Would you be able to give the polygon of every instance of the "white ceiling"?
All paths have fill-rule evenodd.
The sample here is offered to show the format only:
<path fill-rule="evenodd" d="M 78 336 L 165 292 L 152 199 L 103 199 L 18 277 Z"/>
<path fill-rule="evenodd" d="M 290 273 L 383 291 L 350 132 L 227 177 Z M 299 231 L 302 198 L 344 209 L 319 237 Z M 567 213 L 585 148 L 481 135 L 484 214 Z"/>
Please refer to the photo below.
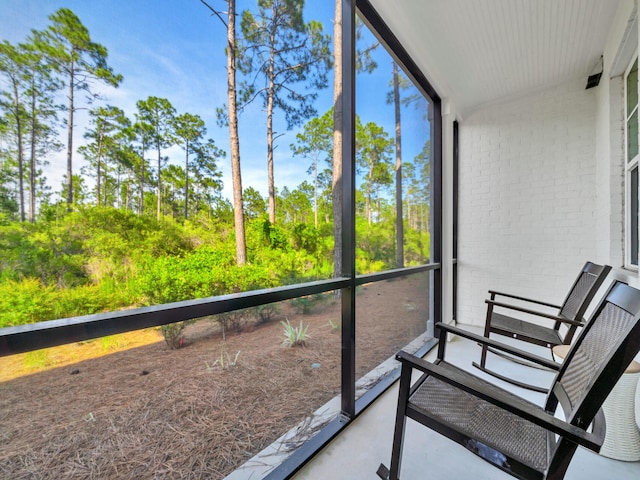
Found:
<path fill-rule="evenodd" d="M 605 41 L 620 0 L 369 0 L 442 97 L 450 97 L 462 115 L 489 103 L 524 95 L 554 85 L 581 78 L 585 81 L 603 52 Z"/>

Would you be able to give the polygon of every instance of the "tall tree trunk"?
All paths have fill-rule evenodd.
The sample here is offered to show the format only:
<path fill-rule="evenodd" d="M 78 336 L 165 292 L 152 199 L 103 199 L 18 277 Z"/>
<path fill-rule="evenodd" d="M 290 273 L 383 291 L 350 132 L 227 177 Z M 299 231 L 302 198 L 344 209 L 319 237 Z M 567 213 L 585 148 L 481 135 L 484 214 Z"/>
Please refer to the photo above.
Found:
<path fill-rule="evenodd" d="M 36 169 L 36 131 L 37 127 L 36 114 L 36 96 L 35 85 L 32 84 L 31 95 L 31 135 L 30 158 L 30 170 L 29 174 L 30 194 L 30 198 L 29 219 L 31 223 L 35 222 L 36 196 L 36 176 L 37 172 Z"/>
<path fill-rule="evenodd" d="M 157 143 L 157 157 L 158 173 L 157 196 L 157 220 L 160 221 L 161 217 L 161 152 L 160 145 L 161 144 Z"/>
<path fill-rule="evenodd" d="M 371 226 L 372 224 L 372 204 L 371 199 L 373 191 L 373 163 L 371 160 L 369 166 L 368 178 L 368 182 L 366 194 L 365 209 L 366 214 L 368 221 L 368 225 Z"/>
<path fill-rule="evenodd" d="M 102 145 L 103 139 L 103 135 L 104 134 L 100 133 L 98 145 L 97 160 L 97 166 L 96 189 L 96 196 L 97 206 L 100 206 L 101 202 L 101 169 L 102 171 L 101 163 Z M 106 204 L 106 196 L 105 198 L 105 206 Z M 105 189 L 105 195 L 106 193 L 106 187 Z"/>
<path fill-rule="evenodd" d="M 229 131 L 230 139 L 233 192 L 234 216 L 236 243 L 236 261 L 238 265 L 246 265 L 246 244 L 244 222 L 244 209 L 243 205 L 241 172 L 236 97 L 236 25 L 235 0 L 228 0 L 228 19 L 227 24 L 228 46 L 227 60 L 228 88 Z"/>
<path fill-rule="evenodd" d="M 314 222 L 315 228 L 318 228 L 318 169 L 317 165 L 318 157 L 318 152 L 317 149 L 314 153 Z"/>
<path fill-rule="evenodd" d="M 334 231 L 334 277 L 342 276 L 342 205 L 343 201 L 342 190 L 342 80 L 342 9 L 341 0 L 335 0 L 334 36 L 334 119 L 332 178 L 332 188 Z"/>
<path fill-rule="evenodd" d="M 131 201 L 133 196 L 131 191 L 133 182 L 132 175 L 133 174 L 129 173 L 127 182 L 126 193 L 125 210 L 132 210 L 132 201 Z"/>
<path fill-rule="evenodd" d="M 67 137 L 67 196 L 66 200 L 67 206 L 67 210 L 71 212 L 71 207 L 73 203 L 73 190 L 72 167 L 73 135 L 74 102 L 74 84 L 75 80 L 74 75 L 74 68 L 72 63 L 70 71 L 69 86 L 69 99 L 68 114 Z"/>
<path fill-rule="evenodd" d="M 19 99 L 18 86 L 15 81 L 13 85 L 14 93 L 14 113 L 16 124 L 17 149 L 19 193 L 19 202 L 20 218 L 23 223 L 25 220 L 24 189 L 24 163 L 22 121 L 21 109 Z"/>
<path fill-rule="evenodd" d="M 396 258 L 397 268 L 404 268 L 404 254 L 403 250 L 404 246 L 403 216 L 402 193 L 402 160 L 401 137 L 401 120 L 400 107 L 399 78 L 398 65 L 394 60 L 393 65 L 393 93 L 395 112 L 395 149 L 396 155 L 395 172 L 396 190 L 395 194 L 396 198 Z"/>
<path fill-rule="evenodd" d="M 139 214 L 143 216 L 144 206 L 144 189 L 145 167 L 145 159 L 144 161 L 145 154 L 145 150 L 143 147 L 142 151 L 141 162 L 141 173 L 139 187 L 140 191 L 139 204 Z"/>
<path fill-rule="evenodd" d="M 276 210 L 275 185 L 274 176 L 273 153 L 273 108 L 275 84 L 274 79 L 275 52 L 272 47 L 270 54 L 268 69 L 268 76 L 269 82 L 267 94 L 267 143 L 268 153 L 267 157 L 268 177 L 268 202 L 269 220 L 272 225 L 275 224 Z M 275 33 L 272 31 L 270 45 L 275 45 Z M 273 8 L 275 16 L 275 3 Z"/>
<path fill-rule="evenodd" d="M 105 170 L 105 177 L 103 180 L 102 184 L 103 198 L 102 205 L 107 206 L 108 204 L 108 179 L 106 173 L 106 167 Z"/>
<path fill-rule="evenodd" d="M 185 147 L 185 194 L 184 203 L 185 201 L 184 210 L 184 215 L 185 221 L 188 217 L 188 204 L 189 184 L 189 180 L 188 172 L 189 164 L 188 160 L 189 154 L 189 143 L 187 139 Z"/>

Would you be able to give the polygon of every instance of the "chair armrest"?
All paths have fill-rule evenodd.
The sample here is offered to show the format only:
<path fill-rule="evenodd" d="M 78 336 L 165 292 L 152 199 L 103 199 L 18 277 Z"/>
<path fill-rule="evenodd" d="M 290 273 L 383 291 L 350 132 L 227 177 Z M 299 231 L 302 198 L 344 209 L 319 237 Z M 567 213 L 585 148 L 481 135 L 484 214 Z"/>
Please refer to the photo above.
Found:
<path fill-rule="evenodd" d="M 558 305 L 538 300 L 506 293 L 493 290 L 488 290 L 489 294 L 495 296 L 497 295 L 518 300 L 537 304 L 553 308 L 560 309 L 562 305 Z"/>
<path fill-rule="evenodd" d="M 541 312 L 523 307 L 513 305 L 494 301 L 495 300 L 486 299 L 485 301 L 488 305 L 492 305 L 495 307 L 499 307 L 507 309 L 513 310 L 532 315 L 549 319 L 571 325 L 582 326 L 584 322 L 564 318 L 557 315 Z"/>
<path fill-rule="evenodd" d="M 441 380 L 502 409 L 519 416 L 572 442 L 598 452 L 603 442 L 603 438 L 564 421 L 547 412 L 542 408 L 497 387 L 474 376 L 470 379 L 467 375 L 462 375 L 460 370 L 451 364 L 447 364 L 448 368 L 429 362 L 403 351 L 399 351 L 395 358 L 402 362 L 402 367 L 416 369 Z"/>
<path fill-rule="evenodd" d="M 554 362 L 542 357 L 497 341 L 491 338 L 488 338 L 453 326 L 438 322 L 435 326 L 443 331 L 454 334 L 459 336 L 476 342 L 482 344 L 490 346 L 497 350 L 503 351 L 513 355 L 543 366 L 552 370 L 557 371 L 560 369 L 560 364 Z M 441 338 L 440 341 L 445 341 L 446 339 Z"/>

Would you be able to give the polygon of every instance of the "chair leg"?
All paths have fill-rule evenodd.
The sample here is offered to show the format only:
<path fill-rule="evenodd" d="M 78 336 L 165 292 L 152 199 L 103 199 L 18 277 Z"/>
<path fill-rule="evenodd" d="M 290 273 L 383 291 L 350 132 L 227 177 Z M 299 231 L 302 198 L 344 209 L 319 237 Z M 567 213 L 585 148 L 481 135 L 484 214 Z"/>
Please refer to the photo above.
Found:
<path fill-rule="evenodd" d="M 407 363 L 402 365 L 400 380 L 398 401 L 394 431 L 390 468 L 388 468 L 381 463 L 376 473 L 382 480 L 399 480 L 399 473 L 401 464 L 404 436 L 404 432 L 406 424 L 406 412 L 409 395 L 412 369 Z"/>

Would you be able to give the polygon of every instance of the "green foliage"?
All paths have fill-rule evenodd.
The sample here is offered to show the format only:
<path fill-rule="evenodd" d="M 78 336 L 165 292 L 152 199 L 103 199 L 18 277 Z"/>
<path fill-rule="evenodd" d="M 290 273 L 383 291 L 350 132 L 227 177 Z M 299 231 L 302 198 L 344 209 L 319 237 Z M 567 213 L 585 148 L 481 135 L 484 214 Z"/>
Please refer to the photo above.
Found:
<path fill-rule="evenodd" d="M 430 234 L 427 232 L 422 232 L 410 229 L 405 229 L 405 234 L 404 238 L 405 242 L 405 261 L 407 265 L 419 265 L 429 262 L 430 254 Z"/>
<path fill-rule="evenodd" d="M 0 283 L 0 328 L 4 327 L 20 325 L 26 323 L 32 323 L 52 318 L 53 311 L 52 306 L 54 294 L 54 289 L 51 287 L 45 287 L 38 279 L 29 279 L 22 281 L 8 280 Z"/>
<path fill-rule="evenodd" d="M 283 186 L 275 203 L 280 206 L 274 224 L 267 219 L 267 204 L 258 191 L 249 186 L 243 191 L 248 265 L 236 266 L 234 212 L 230 202 L 221 197 L 222 183 L 217 161 L 227 154 L 206 137 L 206 125 L 196 114 L 176 112 L 170 100 L 151 96 L 136 103 L 135 118 L 128 118 L 119 106 L 94 106 L 84 132 L 85 144 L 77 150 L 87 159 L 88 170 L 65 179 L 66 201 L 52 202 L 41 171 L 52 151 L 62 148 L 56 123 L 57 111 L 75 112 L 86 96 L 93 97 L 99 84 L 117 87 L 123 80 L 108 64 L 107 47 L 95 42 L 75 12 L 63 7 L 49 16 L 49 25 L 41 32 L 33 30 L 24 43 L 13 46 L 7 41 L 0 43 L 0 74 L 5 88 L 16 78 L 20 92 L 3 91 L 0 118 L 0 327 L 94 313 L 126 307 L 178 301 L 332 277 L 333 273 L 332 174 L 333 110 L 308 121 L 292 146 L 292 155 L 305 159 L 313 179 L 293 189 Z M 238 68 L 256 83 L 243 83 L 239 97 L 259 99 L 283 114 L 288 127 L 299 125 L 314 115 L 318 90 L 326 87 L 331 58 L 330 39 L 318 22 L 304 22 L 302 0 L 276 3 L 264 1 L 240 16 L 243 39 L 237 43 Z M 395 267 L 393 202 L 387 189 L 392 184 L 392 140 L 382 126 L 356 118 L 356 158 L 364 180 L 356 194 L 359 218 L 357 226 L 357 270 L 362 273 Z M 405 263 L 420 264 L 429 257 L 430 141 L 425 142 L 423 151 L 403 168 L 409 224 L 405 230 Z M 39 206 L 37 222 L 19 224 L 17 145 L 36 152 L 37 184 L 27 186 Z M 271 321 L 277 313 L 275 306 L 263 306 L 251 311 L 236 312 L 219 318 L 224 329 L 241 329 L 246 315 L 256 315 L 259 322 Z M 23 119 L 30 138 L 19 138 L 9 111 L 15 94 L 15 119 Z M 313 296 L 296 300 L 299 310 L 306 313 L 321 302 Z M 182 146 L 184 167 L 165 156 L 175 144 Z M 180 340 L 184 325 L 167 326 L 165 338 Z M 53 105 L 62 87 L 77 94 L 68 96 L 66 106 Z M 40 93 L 30 108 L 24 97 L 30 88 Z M 267 59 L 275 58 L 275 70 L 263 68 Z M 358 56 L 367 61 L 373 45 Z M 68 134 L 73 134 L 74 120 L 67 121 Z M 271 88 L 259 87 L 265 79 Z"/>
<path fill-rule="evenodd" d="M 251 219 L 259 218 L 266 213 L 267 208 L 267 204 L 265 200 L 255 188 L 250 186 L 243 190 L 243 203 L 246 216 Z"/>
<path fill-rule="evenodd" d="M 329 297 L 328 295 L 320 293 L 316 294 L 310 295 L 295 298 L 290 301 L 293 307 L 295 307 L 297 312 L 303 314 L 309 314 L 316 308 L 324 304 L 328 301 Z"/>
<path fill-rule="evenodd" d="M 139 290 L 142 296 L 146 299 L 146 303 L 166 303 L 196 298 L 200 298 L 273 286 L 273 280 L 267 269 L 261 266 L 247 265 L 240 267 L 235 266 L 231 248 L 217 249 L 207 246 L 201 246 L 181 257 L 173 256 L 148 259 L 138 278 Z M 230 243 L 228 247 L 234 247 Z"/>
<path fill-rule="evenodd" d="M 365 218 L 358 218 L 356 221 L 356 229 L 357 233 L 356 238 L 357 243 L 356 260 L 357 273 L 369 273 L 382 270 L 394 264 L 395 260 L 395 246 L 393 225 L 389 223 L 375 223 L 369 224 Z"/>
<path fill-rule="evenodd" d="M 253 83 L 244 82 L 240 93 L 241 103 L 259 96 L 267 105 L 267 98 L 271 97 L 275 106 L 284 112 L 288 130 L 315 114 L 313 103 L 317 98 L 319 90 L 328 86 L 327 79 L 331 59 L 330 44 L 330 36 L 323 33 L 323 26 L 315 20 L 305 24 L 303 17 L 304 0 L 292 0 L 285 2 L 259 2 L 257 13 L 246 10 L 242 13 L 240 24 L 245 44 L 240 46 L 239 70 L 249 78 L 253 79 Z M 271 58 L 275 58 L 275 68 L 265 68 Z M 268 89 L 257 87 L 263 83 L 270 85 Z"/>
<path fill-rule="evenodd" d="M 69 287 L 83 283 L 87 279 L 82 264 L 80 240 L 74 230 L 54 225 L 11 224 L 6 226 L 0 226 L 0 251 L 4 252 L 0 257 L 0 279 L 11 279 L 17 281 L 27 277 L 37 278 L 46 284 L 53 284 Z"/>
<path fill-rule="evenodd" d="M 265 219 L 262 224 L 264 241 L 266 245 L 274 249 L 288 250 L 290 246 L 285 230 L 280 226 L 271 224 L 269 220 Z"/>
<path fill-rule="evenodd" d="M 276 284 L 286 284 L 323 278 L 328 278 L 332 276 L 333 246 L 332 229 L 325 230 L 325 236 L 321 237 L 320 232 L 311 225 L 303 225 L 299 224 L 282 226 L 273 226 L 265 217 L 247 223 L 247 248 L 249 261 L 257 265 L 264 265 L 277 279 Z"/>
<path fill-rule="evenodd" d="M 102 352 L 110 352 L 117 351 L 127 346 L 130 342 L 125 341 L 118 335 L 112 335 L 108 336 L 100 338 L 101 347 Z"/>
<path fill-rule="evenodd" d="M 0 283 L 0 328 L 4 327 L 55 319 L 98 313 L 117 309 L 130 305 L 130 300 L 126 291 L 110 288 L 108 284 L 102 285 L 84 285 L 71 288 L 57 288 L 51 285 L 47 286 L 37 279 L 29 278 L 20 281 L 8 280 Z"/>
<path fill-rule="evenodd" d="M 279 311 L 276 304 L 267 304 L 254 307 L 252 310 L 256 317 L 258 323 L 268 323 L 272 321 L 278 313 Z"/>
<path fill-rule="evenodd" d="M 57 290 L 53 296 L 55 304 L 53 311 L 53 318 L 70 317 L 103 312 L 105 311 L 114 310 L 123 305 L 122 301 L 118 301 L 116 293 L 104 292 L 97 286 L 89 285 L 69 289 L 63 289 Z"/>
<path fill-rule="evenodd" d="M 189 324 L 194 322 L 191 320 L 187 321 L 182 321 L 164 325 L 161 326 L 160 329 L 167 344 L 171 349 L 177 349 L 181 348 L 184 344 L 184 338 L 183 334 L 184 330 Z"/>
<path fill-rule="evenodd" d="M 242 331 L 247 321 L 247 310 L 236 310 L 238 311 L 227 312 L 216 315 L 212 318 L 221 326 L 223 336 L 226 340 L 226 331 L 238 332 Z"/>
<path fill-rule="evenodd" d="M 289 319 L 286 319 L 286 323 L 282 321 L 284 338 L 283 345 L 289 347 L 306 346 L 306 340 L 311 337 L 307 332 L 309 325 L 304 326 L 302 321 L 300 321 L 299 327 L 295 327 L 290 324 Z"/>
<path fill-rule="evenodd" d="M 23 360 L 25 367 L 32 369 L 41 369 L 47 366 L 50 362 L 49 353 L 48 349 L 43 349 L 27 352 Z"/>
<path fill-rule="evenodd" d="M 96 313 L 134 306 L 166 303 L 328 278 L 333 274 L 333 233 L 331 224 L 322 224 L 317 229 L 310 223 L 272 225 L 263 217 L 247 222 L 247 265 L 236 266 L 234 236 L 231 222 L 199 214 L 182 223 L 168 218 L 159 222 L 152 217 L 106 207 L 83 207 L 70 213 L 60 208 L 60 215 L 30 223 L 0 222 L 0 327 Z M 385 221 L 370 224 L 360 217 L 357 223 L 357 270 L 361 273 L 379 271 L 394 265 L 395 249 L 392 223 Z M 405 232 L 405 257 L 408 265 L 427 261 L 429 250 L 429 234 L 408 228 Z M 275 306 L 265 306 L 243 314 L 256 317 L 258 322 L 270 322 L 278 312 Z M 323 296 L 298 299 L 293 303 L 300 312 L 307 312 L 321 304 Z M 225 330 L 241 329 L 243 324 L 237 319 L 220 318 Z"/>
<path fill-rule="evenodd" d="M 298 223 L 293 226 L 292 231 L 293 243 L 293 247 L 298 250 L 303 249 L 310 253 L 313 253 L 317 251 L 319 242 L 319 230 L 312 225 L 302 223 Z"/>

